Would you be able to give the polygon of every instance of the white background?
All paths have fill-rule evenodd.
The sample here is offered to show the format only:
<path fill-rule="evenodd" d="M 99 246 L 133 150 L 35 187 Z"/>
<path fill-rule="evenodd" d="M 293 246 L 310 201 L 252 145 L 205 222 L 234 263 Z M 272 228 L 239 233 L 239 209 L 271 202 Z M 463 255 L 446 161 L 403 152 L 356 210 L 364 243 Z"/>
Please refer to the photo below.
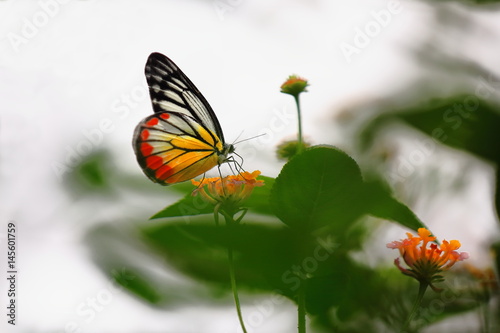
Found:
<path fill-rule="evenodd" d="M 64 332 L 69 322 L 76 322 L 84 332 L 238 332 L 238 324 L 232 307 L 201 306 L 158 311 L 109 286 L 109 280 L 93 265 L 81 237 L 94 221 L 107 219 L 110 208 L 68 197 L 54 165 L 65 162 L 72 149 L 78 149 L 104 121 L 112 125 L 100 141 L 91 145 L 92 151 L 107 146 L 113 153 L 114 165 L 122 172 L 141 175 L 130 144 L 134 126 L 152 111 L 143 74 L 145 61 L 151 52 L 161 52 L 172 58 L 205 95 L 217 114 L 228 142 L 267 133 L 264 137 L 238 145 L 236 150 L 244 157 L 246 170 L 260 169 L 265 175 L 276 176 L 282 164 L 275 159 L 274 148 L 282 139 L 295 137 L 296 129 L 293 98 L 279 93 L 279 87 L 288 75 L 296 73 L 309 79 L 311 86 L 302 99 L 304 133 L 312 143 L 345 144 L 334 117 L 350 106 L 381 98 L 425 74 L 425 70 L 410 54 L 430 35 L 439 33 L 444 51 L 483 63 L 489 69 L 498 68 L 500 14 L 494 11 L 466 9 L 452 3 L 443 6 L 477 21 L 480 29 L 434 32 L 429 22 L 437 22 L 437 9 L 423 2 L 396 2 L 399 10 L 374 32 L 367 46 L 359 47 L 359 52 L 346 57 L 340 46 L 347 44 L 355 46 L 356 33 L 376 21 L 372 12 L 389 11 L 389 1 L 360 0 L 343 2 L 323 0 L 307 1 L 273 1 L 255 0 L 225 1 L 123 0 L 39 1 L 0 1 L 0 232 L 3 257 L 6 224 L 14 220 L 18 227 L 19 270 L 18 325 L 14 328 L 5 324 L 5 310 L 0 310 L 1 326 L 12 332 Z M 478 179 L 467 198 L 468 208 L 448 202 L 433 206 L 434 212 L 420 206 L 415 207 L 422 218 L 448 239 L 461 239 L 465 250 L 481 254 L 481 245 L 496 228 L 490 202 L 492 175 L 490 167 L 477 162 L 487 175 Z M 293 332 L 296 326 L 294 305 L 285 303 L 257 327 L 256 332 Z M 88 322 L 76 312 L 81 303 L 110 291 L 113 298 Z M 243 308 L 245 314 L 256 310 L 255 303 L 247 302 Z M 400 227 L 386 241 L 404 236 Z M 7 304 L 2 279 L 1 309 Z M 384 253 L 384 263 L 390 264 L 394 253 Z"/>

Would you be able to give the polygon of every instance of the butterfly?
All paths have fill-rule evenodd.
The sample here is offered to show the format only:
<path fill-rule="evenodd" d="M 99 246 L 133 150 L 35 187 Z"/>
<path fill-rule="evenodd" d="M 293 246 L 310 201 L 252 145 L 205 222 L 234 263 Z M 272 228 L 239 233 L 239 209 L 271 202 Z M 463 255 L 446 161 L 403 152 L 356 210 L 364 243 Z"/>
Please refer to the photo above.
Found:
<path fill-rule="evenodd" d="M 143 171 L 152 181 L 164 185 L 169 185 L 189 180 L 225 162 L 230 161 L 229 155 L 234 152 L 234 145 L 225 143 L 222 130 L 216 115 L 205 98 L 187 76 L 176 66 L 174 62 L 164 55 L 159 53 L 152 53 L 148 58 L 145 68 L 145 74 L 149 88 L 154 114 L 145 118 L 136 126 L 133 137 L 133 146 L 137 160 Z"/>

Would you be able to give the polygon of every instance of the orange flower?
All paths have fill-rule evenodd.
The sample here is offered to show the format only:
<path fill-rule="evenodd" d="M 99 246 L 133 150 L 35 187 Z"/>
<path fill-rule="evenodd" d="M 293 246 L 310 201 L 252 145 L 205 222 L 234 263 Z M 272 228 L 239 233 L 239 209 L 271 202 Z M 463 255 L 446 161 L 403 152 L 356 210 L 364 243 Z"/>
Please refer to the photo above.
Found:
<path fill-rule="evenodd" d="M 475 278 L 479 283 L 484 291 L 492 292 L 500 290 L 499 281 L 495 274 L 494 270 L 490 267 L 491 268 L 480 269 L 470 264 L 465 264 L 465 270 Z"/>
<path fill-rule="evenodd" d="M 259 187 L 264 185 L 264 180 L 257 180 L 257 178 L 261 172 L 257 170 L 251 173 L 249 172 L 244 172 L 237 175 L 232 175 L 224 177 L 205 178 L 200 181 L 192 180 L 192 184 L 198 187 L 193 191 L 193 195 L 200 194 L 204 200 L 214 205 L 220 204 L 227 209 L 237 209 L 241 203 L 249 197 L 252 192 L 254 187 Z"/>
<path fill-rule="evenodd" d="M 292 75 L 288 77 L 288 78 L 281 86 L 281 92 L 284 93 L 289 94 L 296 97 L 301 93 L 303 92 L 307 92 L 306 88 L 308 84 L 307 80 L 296 75 Z"/>
<path fill-rule="evenodd" d="M 440 273 L 452 267 L 458 261 L 466 260 L 470 256 L 465 252 L 457 252 L 461 245 L 459 241 L 453 240 L 449 242 L 444 239 L 440 246 L 434 242 L 437 238 L 432 236 L 430 231 L 424 228 L 418 228 L 418 237 L 413 236 L 411 233 L 407 233 L 407 238 L 400 241 L 394 241 L 387 244 L 387 248 L 399 249 L 401 256 L 410 269 L 401 266 L 399 258 L 395 259 L 395 264 L 402 273 L 417 279 L 419 282 L 429 284 L 434 291 L 441 291 L 433 285 L 433 283 L 440 282 L 444 280 Z"/>

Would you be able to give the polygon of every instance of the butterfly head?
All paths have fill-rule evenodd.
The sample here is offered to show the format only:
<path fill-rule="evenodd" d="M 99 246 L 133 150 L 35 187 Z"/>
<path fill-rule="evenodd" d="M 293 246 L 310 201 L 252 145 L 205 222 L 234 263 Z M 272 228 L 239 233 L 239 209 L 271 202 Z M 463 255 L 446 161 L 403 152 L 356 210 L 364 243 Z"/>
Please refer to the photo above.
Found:
<path fill-rule="evenodd" d="M 218 152 L 218 165 L 220 165 L 231 160 L 229 156 L 230 154 L 234 153 L 235 149 L 234 145 L 225 143 L 223 147 L 222 151 Z"/>

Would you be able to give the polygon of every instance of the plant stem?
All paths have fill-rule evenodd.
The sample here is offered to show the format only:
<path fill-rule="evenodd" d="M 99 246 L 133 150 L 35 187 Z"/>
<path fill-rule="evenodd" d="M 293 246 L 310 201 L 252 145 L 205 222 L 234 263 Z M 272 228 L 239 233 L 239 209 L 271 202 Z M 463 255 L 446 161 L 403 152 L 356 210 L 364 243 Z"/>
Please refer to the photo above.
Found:
<path fill-rule="evenodd" d="M 234 268 L 233 255 L 231 247 L 228 247 L 228 255 L 230 274 L 231 286 L 233 293 L 235 303 L 238 316 L 241 327 L 244 333 L 247 333 L 244 323 L 241 311 L 240 305 L 239 298 L 236 285 L 235 272 Z"/>
<path fill-rule="evenodd" d="M 245 327 L 241 310 L 239 298 L 236 283 L 235 271 L 234 264 L 233 255 L 233 251 L 230 245 L 228 247 L 228 255 L 229 269 L 231 286 L 233 294 L 235 304 L 240 325 L 244 333 L 248 333 Z M 224 214 L 226 222 L 226 227 L 229 228 L 233 227 L 236 223 L 233 218 L 234 217 Z"/>
<path fill-rule="evenodd" d="M 479 302 L 479 310 L 481 314 L 482 319 L 481 328 L 481 332 L 484 333 L 489 333 L 490 331 L 490 310 L 488 309 L 488 305 L 489 299 L 487 296 L 485 299 L 484 297 L 483 302 Z"/>
<path fill-rule="evenodd" d="M 299 96 L 298 94 L 294 96 L 294 98 L 296 103 L 298 116 L 298 140 L 297 138 L 298 144 L 297 153 L 299 154 L 302 152 L 303 148 L 302 132 L 301 113 L 299 98 Z"/>
<path fill-rule="evenodd" d="M 428 283 L 422 282 L 420 282 L 418 294 L 414 304 L 410 313 L 404 325 L 403 331 L 407 331 L 408 328 L 416 314 L 420 306 L 423 299 L 423 297 L 428 286 Z"/>
<path fill-rule="evenodd" d="M 298 296 L 298 332 L 301 333 L 306 333 L 306 302 L 305 298 L 306 294 L 305 289 L 305 280 L 303 280 L 300 285 L 299 287 Z"/>

